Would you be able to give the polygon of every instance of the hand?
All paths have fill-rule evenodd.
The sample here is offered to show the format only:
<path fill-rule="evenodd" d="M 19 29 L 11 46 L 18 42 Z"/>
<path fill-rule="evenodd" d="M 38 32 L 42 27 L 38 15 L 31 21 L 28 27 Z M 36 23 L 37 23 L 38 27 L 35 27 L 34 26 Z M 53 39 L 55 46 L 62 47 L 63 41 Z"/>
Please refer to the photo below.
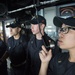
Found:
<path fill-rule="evenodd" d="M 43 47 L 42 45 L 42 49 L 39 53 L 40 59 L 42 63 L 47 63 L 51 60 L 52 56 L 52 54 L 51 50 L 47 51 L 44 45 Z"/>

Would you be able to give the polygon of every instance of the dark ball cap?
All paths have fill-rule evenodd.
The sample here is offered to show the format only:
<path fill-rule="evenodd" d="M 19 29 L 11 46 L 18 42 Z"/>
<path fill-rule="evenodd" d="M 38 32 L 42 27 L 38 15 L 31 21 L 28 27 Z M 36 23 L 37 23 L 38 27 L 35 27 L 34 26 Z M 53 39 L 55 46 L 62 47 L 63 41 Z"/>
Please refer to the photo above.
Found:
<path fill-rule="evenodd" d="M 21 28 L 21 26 L 20 22 L 16 21 L 11 22 L 13 23 L 9 23 L 11 24 L 6 26 L 7 28 L 10 27 L 12 28 L 19 27 Z"/>
<path fill-rule="evenodd" d="M 64 24 L 75 27 L 75 17 L 62 18 L 55 16 L 53 20 L 54 25 L 58 27 L 59 27 L 63 26 L 61 25 Z"/>
<path fill-rule="evenodd" d="M 30 22 L 32 24 L 37 24 L 42 23 L 46 25 L 46 20 L 43 16 L 37 15 L 33 17 Z"/>

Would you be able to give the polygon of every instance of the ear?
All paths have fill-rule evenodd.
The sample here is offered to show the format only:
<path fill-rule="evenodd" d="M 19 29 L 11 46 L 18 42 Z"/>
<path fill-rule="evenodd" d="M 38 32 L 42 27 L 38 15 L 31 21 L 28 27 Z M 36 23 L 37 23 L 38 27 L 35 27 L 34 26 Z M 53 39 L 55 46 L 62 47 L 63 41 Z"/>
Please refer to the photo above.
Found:
<path fill-rule="evenodd" d="M 21 30 L 21 28 L 19 28 L 19 33 Z"/>
<path fill-rule="evenodd" d="M 41 29 L 44 29 L 45 28 L 45 24 L 41 24 Z"/>

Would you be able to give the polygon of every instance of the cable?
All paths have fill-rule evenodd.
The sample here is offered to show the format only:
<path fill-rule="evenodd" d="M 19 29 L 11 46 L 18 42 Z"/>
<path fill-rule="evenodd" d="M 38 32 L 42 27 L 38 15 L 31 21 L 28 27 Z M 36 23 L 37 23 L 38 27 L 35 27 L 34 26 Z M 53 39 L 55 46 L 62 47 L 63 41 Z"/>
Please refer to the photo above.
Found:
<path fill-rule="evenodd" d="M 55 46 L 55 45 L 53 41 L 49 42 L 49 40 L 46 40 L 48 39 L 44 36 L 43 35 L 40 28 L 40 24 L 38 18 L 38 12 L 37 5 L 36 6 L 35 4 L 35 0 L 33 0 L 33 2 L 35 6 L 36 13 L 35 17 L 37 20 L 39 26 L 39 30 L 41 34 L 44 45 L 49 51 L 50 47 L 52 50 Z M 39 0 L 38 1 L 38 3 L 37 4 L 39 3 Z"/>

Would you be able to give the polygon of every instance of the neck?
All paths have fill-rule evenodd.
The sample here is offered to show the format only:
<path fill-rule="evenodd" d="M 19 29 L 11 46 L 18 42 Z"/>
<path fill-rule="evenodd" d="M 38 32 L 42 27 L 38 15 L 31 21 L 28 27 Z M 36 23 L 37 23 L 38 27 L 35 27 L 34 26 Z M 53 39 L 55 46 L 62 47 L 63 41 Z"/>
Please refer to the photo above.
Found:
<path fill-rule="evenodd" d="M 20 35 L 21 34 L 18 34 L 14 36 L 13 35 L 14 39 L 19 39 Z"/>
<path fill-rule="evenodd" d="M 69 61 L 71 62 L 75 62 L 75 50 L 71 50 L 69 53 L 70 57 L 69 55 Z"/>
<path fill-rule="evenodd" d="M 43 39 L 42 38 L 42 34 L 40 33 L 38 34 L 36 34 L 36 38 L 39 40 Z"/>
<path fill-rule="evenodd" d="M 41 30 L 42 35 L 44 36 L 44 30 Z"/>
<path fill-rule="evenodd" d="M 42 32 L 43 37 L 44 36 L 44 32 Z"/>

